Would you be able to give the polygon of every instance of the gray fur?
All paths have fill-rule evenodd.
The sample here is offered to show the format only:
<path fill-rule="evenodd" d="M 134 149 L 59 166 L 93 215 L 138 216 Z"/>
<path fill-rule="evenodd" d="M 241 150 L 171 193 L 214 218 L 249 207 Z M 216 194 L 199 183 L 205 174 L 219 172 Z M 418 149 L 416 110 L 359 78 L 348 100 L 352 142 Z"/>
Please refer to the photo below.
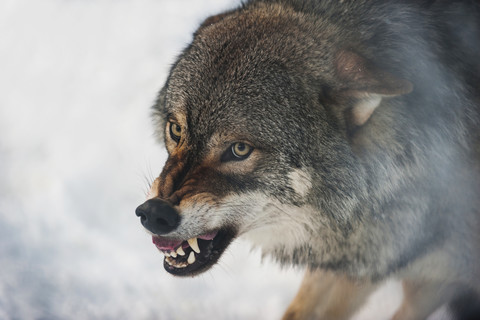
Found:
<path fill-rule="evenodd" d="M 282 214 L 282 209 L 262 214 L 268 208 L 293 208 L 295 231 L 303 234 L 293 248 L 288 248 L 279 239 L 278 246 L 267 246 L 264 252 L 284 264 L 297 264 L 330 270 L 357 279 L 375 281 L 394 276 L 462 284 L 480 290 L 480 175 L 479 170 L 480 102 L 480 8 L 475 1 L 329 1 L 260 0 L 248 2 L 238 9 L 206 20 L 175 64 L 154 108 L 159 135 L 163 137 L 167 114 L 186 113 L 187 126 L 185 169 L 179 186 L 212 151 L 213 142 L 232 135 L 252 143 L 257 153 L 254 169 L 246 173 L 219 173 L 222 190 L 217 211 L 225 215 L 221 221 L 248 235 L 247 226 L 265 227 Z M 383 80 L 364 88 L 351 79 L 345 80 L 336 67 L 341 50 L 350 51 L 363 58 L 374 75 L 381 74 Z M 358 126 L 352 122 L 352 109 L 365 98 L 358 92 L 381 97 L 381 101 L 365 124 Z M 295 168 L 309 173 L 311 185 L 310 192 L 300 197 L 287 177 Z M 244 208 L 229 207 L 229 201 L 236 198 L 250 199 L 249 204 L 239 200 Z M 391 80 L 402 88 L 413 86 L 412 90 L 382 87 Z M 255 194 L 261 195 L 265 202 L 255 203 Z"/>

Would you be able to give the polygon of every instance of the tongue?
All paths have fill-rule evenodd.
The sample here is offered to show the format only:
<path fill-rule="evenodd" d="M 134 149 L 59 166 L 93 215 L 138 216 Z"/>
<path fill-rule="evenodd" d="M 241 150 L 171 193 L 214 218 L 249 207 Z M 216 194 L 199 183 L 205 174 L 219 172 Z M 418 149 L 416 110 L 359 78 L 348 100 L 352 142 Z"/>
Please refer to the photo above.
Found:
<path fill-rule="evenodd" d="M 211 232 L 213 233 L 206 234 L 199 236 L 198 235 L 198 239 L 206 240 L 210 240 L 214 239 L 214 238 L 217 234 L 217 232 Z"/>
<path fill-rule="evenodd" d="M 180 245 L 183 241 L 181 240 L 174 240 L 166 238 L 156 237 L 158 236 L 152 236 L 152 241 L 157 247 L 158 248 L 162 250 L 173 250 Z"/>

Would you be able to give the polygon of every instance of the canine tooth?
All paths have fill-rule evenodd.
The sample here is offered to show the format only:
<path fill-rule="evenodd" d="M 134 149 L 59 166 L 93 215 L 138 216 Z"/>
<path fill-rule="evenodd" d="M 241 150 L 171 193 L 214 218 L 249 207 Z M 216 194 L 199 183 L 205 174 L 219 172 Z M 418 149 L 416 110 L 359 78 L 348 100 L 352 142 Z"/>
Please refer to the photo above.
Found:
<path fill-rule="evenodd" d="M 170 251 L 170 255 L 174 258 L 178 257 L 177 256 L 177 253 L 174 251 Z"/>
<path fill-rule="evenodd" d="M 192 252 L 191 251 L 187 260 L 188 264 L 192 264 L 194 263 L 196 259 L 195 260 L 195 255 L 193 251 Z"/>
<path fill-rule="evenodd" d="M 188 240 L 188 243 L 193 250 L 197 253 L 200 253 L 200 249 L 198 245 L 197 238 L 192 238 Z"/>
<path fill-rule="evenodd" d="M 184 250 L 183 249 L 181 245 L 177 250 L 176 253 L 181 256 L 184 256 L 185 254 Z"/>

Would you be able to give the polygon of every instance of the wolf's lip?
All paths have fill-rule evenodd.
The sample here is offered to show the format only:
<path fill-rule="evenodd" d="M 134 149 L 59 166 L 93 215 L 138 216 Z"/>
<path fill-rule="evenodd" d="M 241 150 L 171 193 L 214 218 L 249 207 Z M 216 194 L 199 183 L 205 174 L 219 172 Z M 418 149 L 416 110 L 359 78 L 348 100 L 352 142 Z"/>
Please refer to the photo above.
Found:
<path fill-rule="evenodd" d="M 215 264 L 223 252 L 236 235 L 231 229 L 223 229 L 204 234 L 197 237 L 186 240 L 175 240 L 157 236 L 152 236 L 152 241 L 155 245 L 165 256 L 164 263 L 164 267 L 169 273 L 180 276 L 194 275 L 202 272 L 208 269 Z"/>

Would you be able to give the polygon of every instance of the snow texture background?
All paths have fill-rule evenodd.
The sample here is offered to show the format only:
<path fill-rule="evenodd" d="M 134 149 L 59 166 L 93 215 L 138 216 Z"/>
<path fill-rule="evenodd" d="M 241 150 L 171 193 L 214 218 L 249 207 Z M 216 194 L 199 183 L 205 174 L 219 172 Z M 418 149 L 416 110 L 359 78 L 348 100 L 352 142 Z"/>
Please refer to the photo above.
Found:
<path fill-rule="evenodd" d="M 152 125 L 149 118 L 150 108 L 175 58 L 191 39 L 192 32 L 208 16 L 239 4 L 238 0 L 42 0 L 1 0 L 0 6 L 0 319 L 279 319 L 298 288 L 303 271 L 293 268 L 281 269 L 270 261 L 261 261 L 259 252 L 250 250 L 249 244 L 237 239 L 214 269 L 196 278 L 176 279 L 163 270 L 162 257 L 151 243 L 151 238 L 142 229 L 133 209 L 145 200 L 147 181 L 158 175 L 166 158 L 163 148 L 154 142 Z M 388 282 L 357 315 L 356 319 L 386 319 L 400 302 L 401 292 L 398 282 Z"/>

